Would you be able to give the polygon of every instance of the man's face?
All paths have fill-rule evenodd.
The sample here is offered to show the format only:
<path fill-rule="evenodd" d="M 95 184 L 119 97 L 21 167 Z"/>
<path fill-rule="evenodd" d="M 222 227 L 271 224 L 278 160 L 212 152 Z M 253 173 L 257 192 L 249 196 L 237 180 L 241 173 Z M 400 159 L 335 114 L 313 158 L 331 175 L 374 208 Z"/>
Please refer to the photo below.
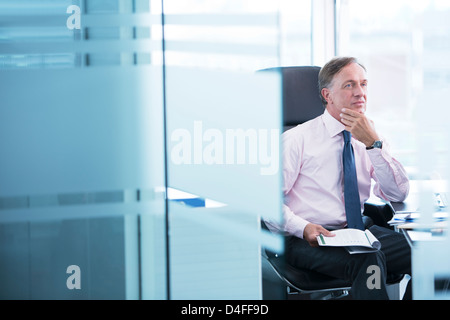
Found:
<path fill-rule="evenodd" d="M 358 63 L 351 63 L 342 69 L 339 73 L 335 75 L 330 88 L 326 88 L 322 90 L 322 94 L 327 101 L 327 109 L 332 116 L 339 120 L 341 111 L 344 108 L 350 109 L 362 113 L 366 112 L 367 92 L 367 85 L 368 83 L 365 70 Z"/>

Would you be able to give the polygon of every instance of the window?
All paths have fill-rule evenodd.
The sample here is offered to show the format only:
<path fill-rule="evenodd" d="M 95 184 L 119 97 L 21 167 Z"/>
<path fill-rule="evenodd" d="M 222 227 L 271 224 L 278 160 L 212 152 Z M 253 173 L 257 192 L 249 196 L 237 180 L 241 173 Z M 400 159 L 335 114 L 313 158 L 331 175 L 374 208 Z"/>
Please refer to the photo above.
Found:
<path fill-rule="evenodd" d="M 448 108 L 444 108 L 441 98 L 450 85 L 450 67 L 448 61 L 450 50 L 450 22 L 448 18 L 450 11 L 450 3 L 446 1 L 416 0 L 381 1 L 363 0 L 343 0 L 337 2 L 337 55 L 350 55 L 358 57 L 368 70 L 370 80 L 368 113 L 374 120 L 379 130 L 389 140 L 393 154 L 406 166 L 411 178 L 437 178 L 446 173 L 448 132 L 446 120 L 448 116 Z M 432 160 L 427 162 L 426 167 L 418 168 L 423 154 L 434 155 Z"/>

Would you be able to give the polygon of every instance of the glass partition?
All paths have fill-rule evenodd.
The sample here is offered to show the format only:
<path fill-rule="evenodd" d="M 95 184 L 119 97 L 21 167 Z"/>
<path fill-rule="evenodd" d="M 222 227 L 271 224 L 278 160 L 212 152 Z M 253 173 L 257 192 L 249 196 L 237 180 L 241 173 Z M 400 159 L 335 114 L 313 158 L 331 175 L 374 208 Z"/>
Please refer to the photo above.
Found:
<path fill-rule="evenodd" d="M 411 180 L 410 199 L 416 197 L 420 204 L 420 224 L 427 226 L 434 223 L 433 217 L 436 213 L 436 195 L 448 196 L 449 166 L 449 139 L 450 135 L 448 121 L 450 114 L 445 98 L 450 91 L 450 65 L 447 58 L 450 53 L 450 22 L 448 18 L 450 13 L 450 3 L 446 1 L 418 0 L 397 1 L 343 0 L 338 2 L 338 50 L 340 55 L 356 55 L 367 67 L 370 81 L 369 89 L 368 110 L 376 125 L 390 143 L 393 155 L 405 165 Z M 419 243 L 413 248 L 413 298 L 418 300 L 427 299 L 449 299 L 448 286 L 450 279 L 450 263 L 448 255 L 449 238 L 444 232 L 438 241 L 427 241 Z M 440 233 L 440 228 L 433 229 L 433 233 Z"/>
<path fill-rule="evenodd" d="M 153 25 L 161 26 L 161 15 L 153 15 L 148 1 L 101 1 L 1 0 L 0 5 L 0 146 L 2 153 L 0 160 L 0 293 L 1 299 L 113 299 L 166 298 L 165 198 L 162 64 L 152 56 L 161 56 L 162 48 L 161 36 L 152 39 Z"/>
<path fill-rule="evenodd" d="M 449 50 L 444 44 L 448 40 L 445 32 L 448 28 L 445 21 L 450 5 L 445 1 L 420 0 L 410 1 L 369 1 L 342 0 L 338 2 L 337 28 L 338 40 L 338 55 L 356 55 L 367 67 L 371 81 L 369 89 L 368 112 L 389 141 L 395 155 L 407 168 L 412 178 L 417 179 L 425 178 L 417 168 L 417 143 L 422 121 L 418 122 L 422 115 L 421 99 L 424 94 L 428 99 L 436 95 L 426 93 L 431 87 L 448 88 L 449 82 L 446 76 L 448 68 L 445 57 Z M 431 172 L 427 172 L 428 178 L 441 177 L 447 166 L 447 159 L 441 156 L 447 147 L 443 135 L 435 135 L 433 141 L 437 151 L 436 167 Z M 430 102 L 426 110 L 437 109 L 439 104 Z M 435 132 L 441 129 L 435 126 Z M 402 134 L 408 132 L 413 134 Z"/>
<path fill-rule="evenodd" d="M 310 1 L 286 1 L 132 0 L 0 0 L 0 168 L 0 299 L 262 299 L 261 246 L 277 252 L 283 252 L 283 239 L 260 229 L 261 218 L 280 221 L 282 200 L 280 147 L 281 121 L 281 80 L 278 74 L 258 71 L 265 68 L 294 64 L 308 64 L 311 53 L 309 21 Z M 306 19 L 294 22 L 292 9 Z M 299 38 L 298 42 L 290 41 L 291 34 Z"/>
<path fill-rule="evenodd" d="M 168 207 L 170 240 L 170 289 L 172 299 L 261 299 L 261 242 L 278 250 L 282 250 L 281 240 L 260 234 L 260 217 L 281 219 L 280 153 L 281 99 L 279 74 L 261 74 L 258 70 L 279 65 L 277 5 L 271 1 L 237 1 L 217 2 L 192 0 L 188 1 L 164 0 L 165 63 L 168 161 L 168 187 L 175 190 Z"/>

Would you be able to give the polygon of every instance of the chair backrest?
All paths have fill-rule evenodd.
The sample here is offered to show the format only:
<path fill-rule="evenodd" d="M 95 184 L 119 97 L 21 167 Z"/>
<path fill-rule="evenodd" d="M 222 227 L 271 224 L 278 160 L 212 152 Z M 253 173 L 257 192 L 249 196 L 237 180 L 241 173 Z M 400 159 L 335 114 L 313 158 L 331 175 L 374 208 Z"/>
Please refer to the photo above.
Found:
<path fill-rule="evenodd" d="M 321 68 L 317 66 L 289 66 L 285 67 L 278 67 L 265 69 L 261 71 L 276 71 L 281 72 L 282 80 L 283 104 L 283 122 L 284 130 L 288 129 L 312 119 L 320 115 L 324 112 L 324 107 L 321 101 L 318 85 L 318 75 Z"/>

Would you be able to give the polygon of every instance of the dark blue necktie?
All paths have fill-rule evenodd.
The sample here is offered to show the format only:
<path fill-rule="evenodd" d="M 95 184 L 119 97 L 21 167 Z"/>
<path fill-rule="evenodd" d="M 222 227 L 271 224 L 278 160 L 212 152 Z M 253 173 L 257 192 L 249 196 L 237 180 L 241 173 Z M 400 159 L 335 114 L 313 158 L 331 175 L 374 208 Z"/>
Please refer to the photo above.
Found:
<path fill-rule="evenodd" d="M 356 171 L 354 155 L 353 150 L 351 143 L 351 133 L 345 130 L 343 131 L 344 139 L 343 164 L 344 170 L 344 189 L 345 207 L 347 219 L 347 228 L 354 228 L 364 230 L 364 225 L 362 221 L 361 212 L 361 207 L 359 193 L 358 188 Z"/>

